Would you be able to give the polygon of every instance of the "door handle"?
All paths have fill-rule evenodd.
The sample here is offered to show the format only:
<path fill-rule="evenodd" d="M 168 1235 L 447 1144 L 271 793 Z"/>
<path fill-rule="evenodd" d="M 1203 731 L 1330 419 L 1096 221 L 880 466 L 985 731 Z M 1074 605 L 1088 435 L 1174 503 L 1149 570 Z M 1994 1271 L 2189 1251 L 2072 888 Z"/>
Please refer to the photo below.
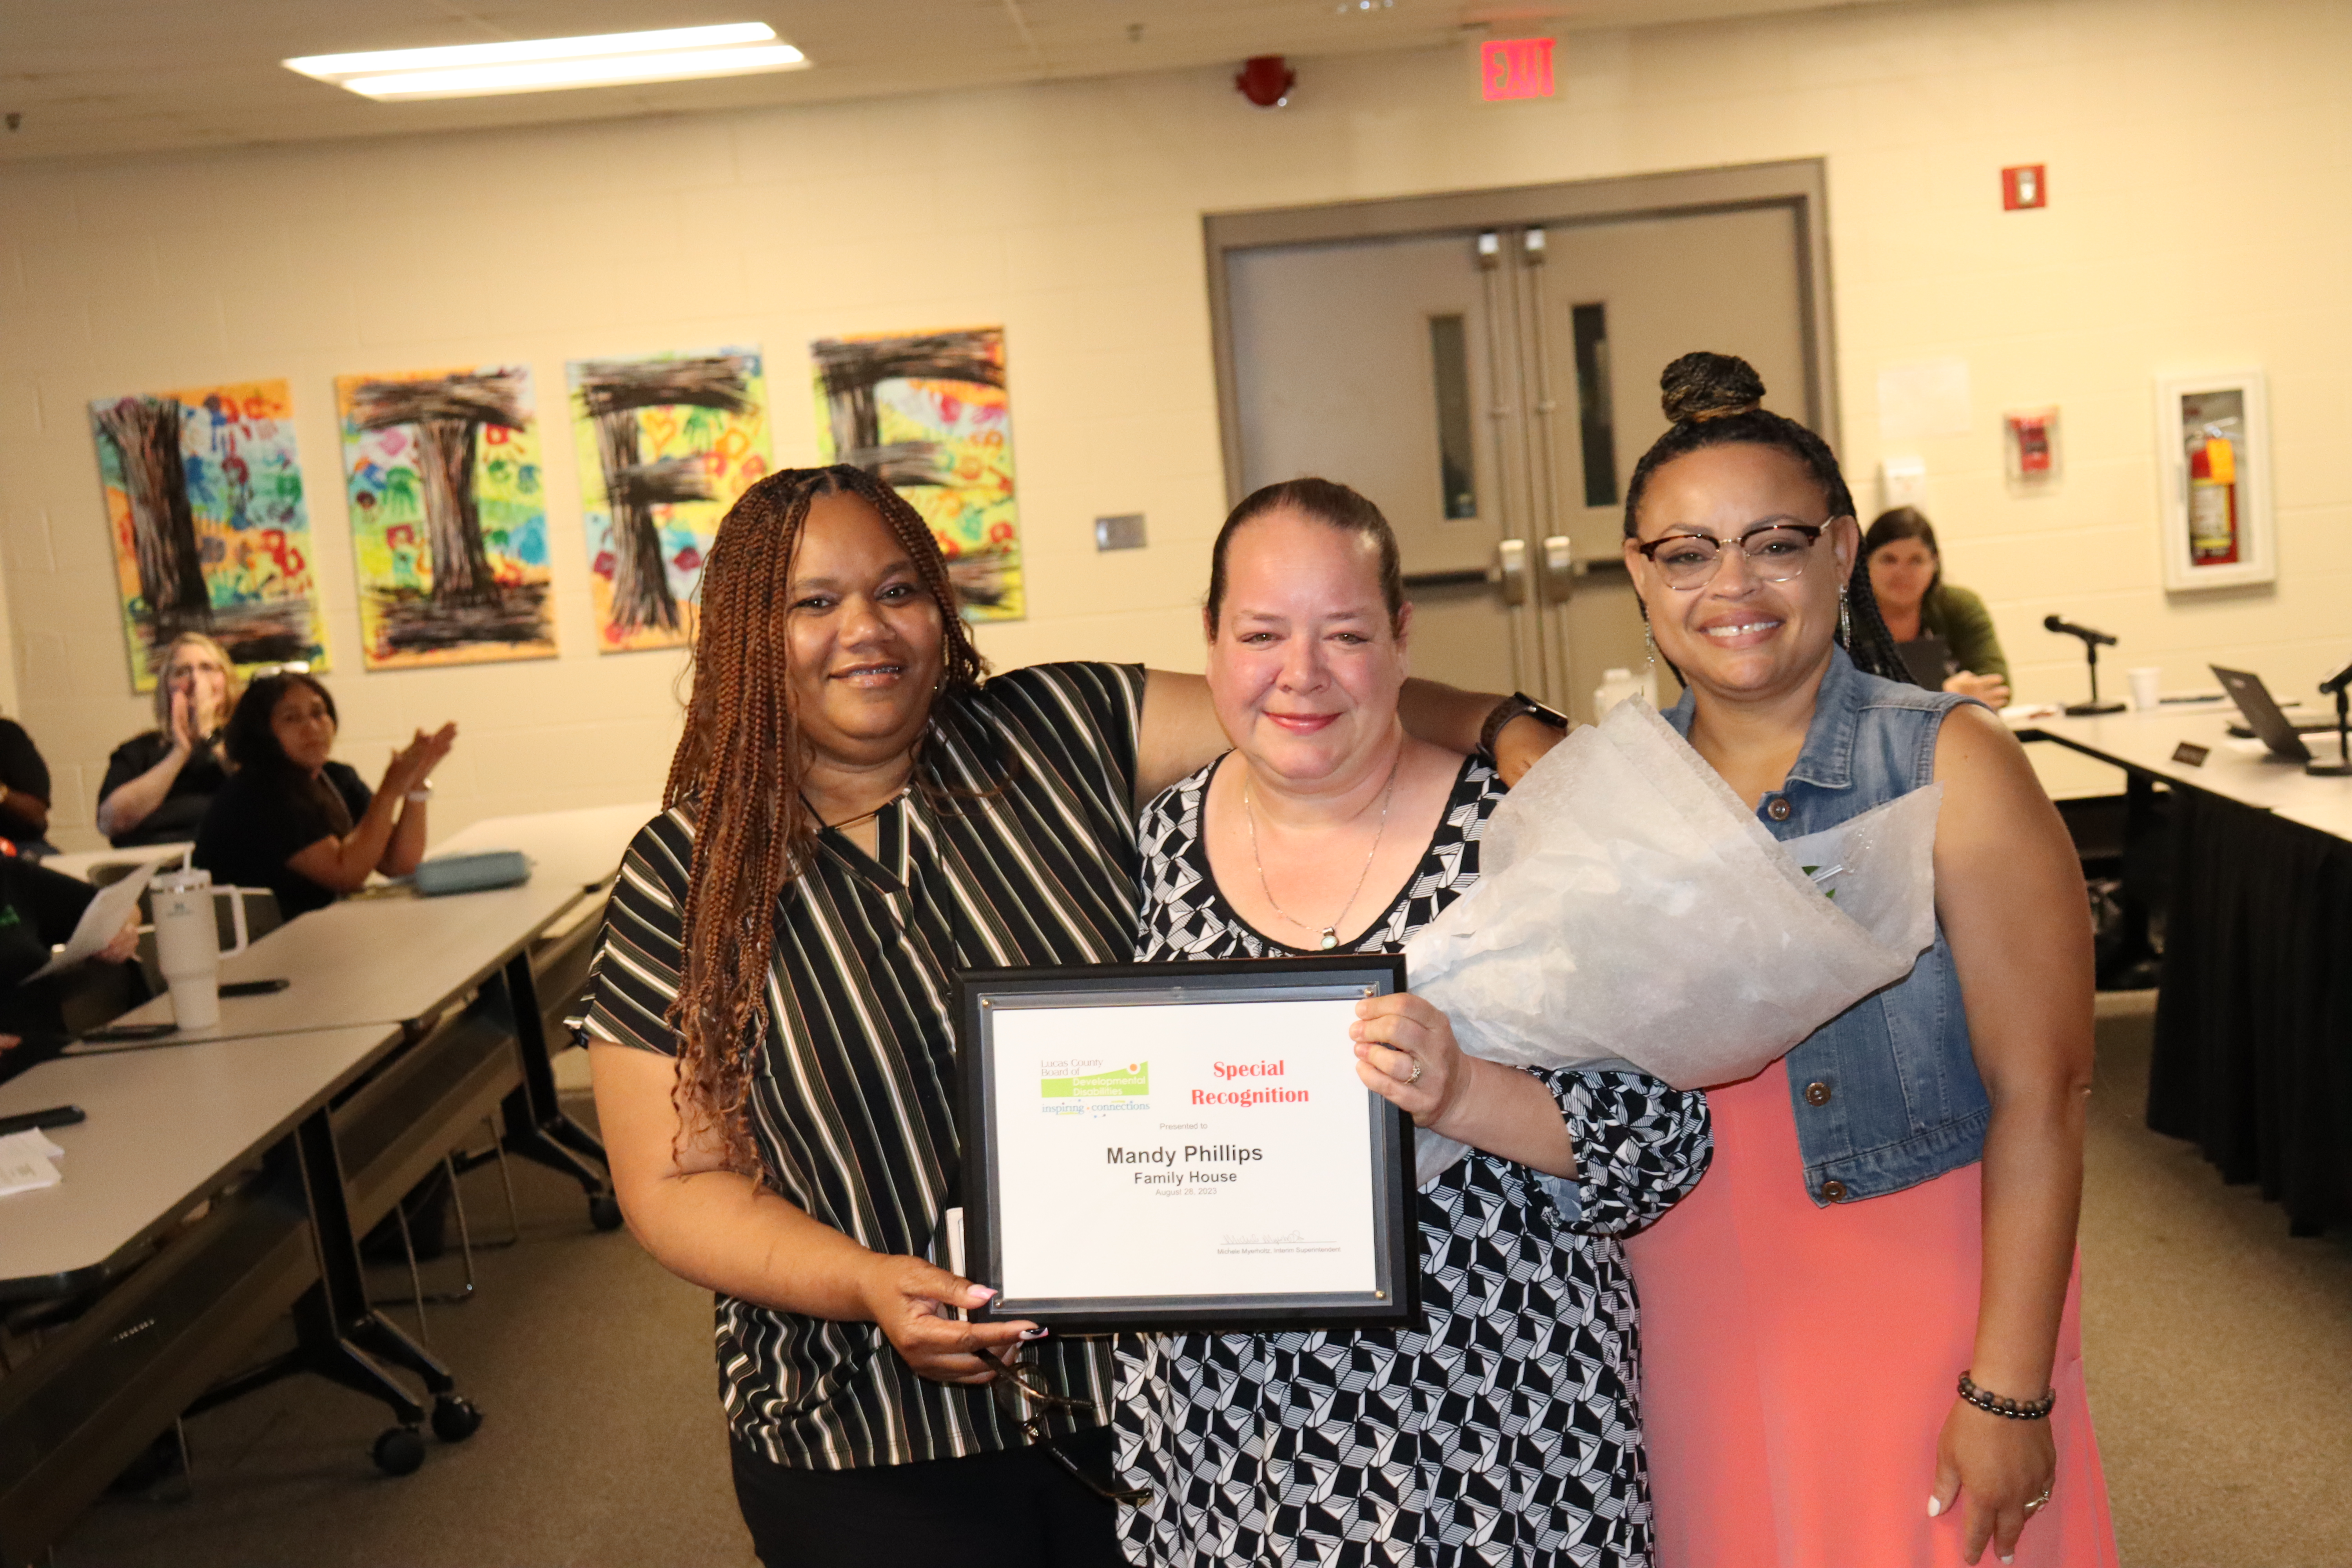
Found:
<path fill-rule="evenodd" d="M 1498 583 L 1505 604 L 1516 607 L 1528 602 L 1528 577 L 1527 547 L 1524 540 L 1507 539 L 1498 542 L 1495 580 Z"/>
<path fill-rule="evenodd" d="M 1573 593 L 1575 571 L 1574 552 L 1571 540 L 1567 536 L 1554 534 L 1542 539 L 1542 584 L 1547 603 L 1566 603 Z"/>

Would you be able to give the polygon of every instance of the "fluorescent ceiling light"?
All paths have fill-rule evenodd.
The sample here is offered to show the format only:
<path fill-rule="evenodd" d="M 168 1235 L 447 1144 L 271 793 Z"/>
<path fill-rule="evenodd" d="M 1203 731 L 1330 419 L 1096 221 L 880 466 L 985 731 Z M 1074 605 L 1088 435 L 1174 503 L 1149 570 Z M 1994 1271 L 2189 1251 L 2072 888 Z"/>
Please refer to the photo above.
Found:
<path fill-rule="evenodd" d="M 772 28 L 761 22 L 618 34 L 299 58 L 281 62 L 292 70 L 374 99 L 414 99 L 499 94 L 755 73 L 804 68 L 810 63 L 798 48 L 777 41 Z"/>

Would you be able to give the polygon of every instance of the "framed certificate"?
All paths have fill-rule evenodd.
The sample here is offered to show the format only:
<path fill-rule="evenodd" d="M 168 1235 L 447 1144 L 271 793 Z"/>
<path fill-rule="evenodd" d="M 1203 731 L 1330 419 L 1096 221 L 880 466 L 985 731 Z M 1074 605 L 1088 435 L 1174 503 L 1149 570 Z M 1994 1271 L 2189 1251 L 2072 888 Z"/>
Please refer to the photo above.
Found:
<path fill-rule="evenodd" d="M 1360 999 L 1405 988 L 1402 956 L 1356 955 L 1080 968 L 971 970 L 959 974 L 965 1249 L 969 1276 L 1001 1293 L 979 1316 L 1031 1320 L 1062 1331 L 1195 1327 L 1235 1330 L 1399 1323 L 1418 1315 L 1411 1120 L 1360 1083 L 1349 1029 Z"/>

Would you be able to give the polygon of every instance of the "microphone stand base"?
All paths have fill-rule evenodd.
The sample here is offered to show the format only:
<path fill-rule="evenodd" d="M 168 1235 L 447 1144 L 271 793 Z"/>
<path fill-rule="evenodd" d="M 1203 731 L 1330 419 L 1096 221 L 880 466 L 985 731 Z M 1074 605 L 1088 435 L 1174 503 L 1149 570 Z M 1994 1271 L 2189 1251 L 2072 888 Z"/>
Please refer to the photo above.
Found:
<path fill-rule="evenodd" d="M 2118 700 L 2089 701 L 2066 705 L 2063 711 L 2066 716 L 2074 717 L 2107 715 L 2126 711 L 2126 704 Z"/>

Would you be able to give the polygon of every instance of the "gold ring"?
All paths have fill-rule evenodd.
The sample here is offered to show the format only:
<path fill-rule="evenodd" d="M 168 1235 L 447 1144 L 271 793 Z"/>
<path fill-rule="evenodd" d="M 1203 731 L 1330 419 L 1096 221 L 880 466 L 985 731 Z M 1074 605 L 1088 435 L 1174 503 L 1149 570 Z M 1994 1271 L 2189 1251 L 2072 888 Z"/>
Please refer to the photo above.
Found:
<path fill-rule="evenodd" d="M 1414 1058 L 1414 1066 L 1412 1073 L 1404 1081 L 1408 1086 L 1418 1082 L 1422 1077 L 1424 1070 L 1424 1063 Z"/>

